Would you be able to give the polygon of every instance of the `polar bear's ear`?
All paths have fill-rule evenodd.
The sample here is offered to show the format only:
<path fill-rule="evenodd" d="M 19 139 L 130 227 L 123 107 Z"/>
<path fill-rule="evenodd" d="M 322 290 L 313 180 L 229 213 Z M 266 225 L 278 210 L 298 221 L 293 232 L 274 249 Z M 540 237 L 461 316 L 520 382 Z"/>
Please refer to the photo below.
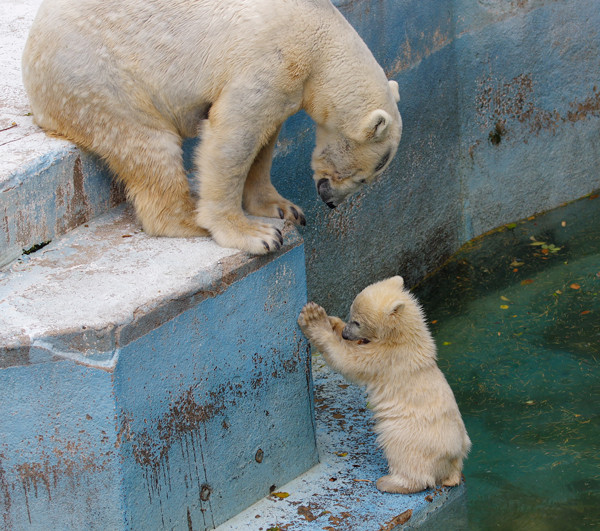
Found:
<path fill-rule="evenodd" d="M 392 93 L 397 104 L 400 100 L 399 87 L 398 83 L 394 80 L 389 80 L 389 82 L 388 82 L 390 90 Z"/>
<path fill-rule="evenodd" d="M 404 287 L 404 282 L 403 277 L 399 276 L 395 276 L 390 279 L 395 282 L 398 288 L 401 289 Z"/>
<path fill-rule="evenodd" d="M 369 140 L 378 141 L 383 139 L 386 135 L 390 124 L 393 118 L 383 109 L 378 109 L 371 112 L 363 121 L 361 125 L 360 132 L 361 141 Z"/>

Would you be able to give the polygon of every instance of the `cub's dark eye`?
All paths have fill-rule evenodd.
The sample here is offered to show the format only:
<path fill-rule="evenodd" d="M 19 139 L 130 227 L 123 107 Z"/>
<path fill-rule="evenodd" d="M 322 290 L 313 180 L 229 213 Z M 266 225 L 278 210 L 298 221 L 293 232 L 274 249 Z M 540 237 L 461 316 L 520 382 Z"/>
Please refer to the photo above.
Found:
<path fill-rule="evenodd" d="M 359 182 L 362 184 L 366 183 L 366 179 L 361 179 Z"/>
<path fill-rule="evenodd" d="M 391 150 L 384 155 L 375 168 L 375 172 L 379 171 L 385 166 L 389 159 L 391 154 Z"/>

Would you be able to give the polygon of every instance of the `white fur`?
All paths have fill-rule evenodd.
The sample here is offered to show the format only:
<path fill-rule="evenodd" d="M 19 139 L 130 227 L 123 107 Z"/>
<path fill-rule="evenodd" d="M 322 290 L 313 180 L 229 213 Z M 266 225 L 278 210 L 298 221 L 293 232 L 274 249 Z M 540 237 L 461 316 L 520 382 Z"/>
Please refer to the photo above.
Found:
<path fill-rule="evenodd" d="M 316 182 L 326 179 L 330 184 L 322 199 L 333 207 L 386 167 L 397 149 L 402 126 L 396 103 L 399 97 L 397 82 L 388 81 L 365 44 L 329 0 L 44 0 L 32 27 L 23 56 L 23 77 L 37 123 L 49 132 L 67 138 L 101 155 L 124 184 L 146 231 L 155 235 L 184 236 L 210 233 L 219 244 L 261 254 L 280 247 L 282 237 L 273 226 L 248 219 L 241 208 L 257 216 L 283 217 L 297 223 L 305 222 L 301 209 L 280 196 L 270 181 L 271 158 L 279 129 L 285 119 L 303 107 L 317 123 L 317 145 L 312 159 Z M 181 156 L 181 139 L 196 135 L 203 120 L 201 142 L 195 155 L 200 197 L 195 205 L 190 196 Z M 389 160 L 378 171 L 374 170 L 387 153 Z"/>
<path fill-rule="evenodd" d="M 460 483 L 463 460 L 468 453 L 471 444 L 452 391 L 437 365 L 435 344 L 426 325 L 423 313 L 415 298 L 403 288 L 402 277 L 394 277 L 369 286 L 358 295 L 352 305 L 350 323 L 346 324 L 336 317 L 329 317 L 320 306 L 310 303 L 305 306 L 299 318 L 299 323 L 305 335 L 322 354 L 331 367 L 352 381 L 367 386 L 369 401 L 373 408 L 378 441 L 388 461 L 389 473 L 378 480 L 377 486 L 381 491 L 405 493 L 417 492 L 437 485 L 454 486 Z M 342 337 L 343 333 L 353 339 L 348 341 Z"/>

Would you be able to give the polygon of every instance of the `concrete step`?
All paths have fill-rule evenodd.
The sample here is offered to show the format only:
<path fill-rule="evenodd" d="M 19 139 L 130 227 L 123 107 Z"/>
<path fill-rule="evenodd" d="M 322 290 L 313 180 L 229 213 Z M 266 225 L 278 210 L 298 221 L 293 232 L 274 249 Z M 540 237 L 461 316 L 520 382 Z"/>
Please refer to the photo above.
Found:
<path fill-rule="evenodd" d="M 279 253 L 258 258 L 220 247 L 207 238 L 169 239 L 147 237 L 139 228 L 130 209 L 122 206 L 81 226 L 30 255 L 25 255 L 0 275 L 0 503 L 3 529 L 211 529 L 269 493 L 270 486 L 286 483 L 317 463 L 308 346 L 295 323 L 306 297 L 303 242 L 294 229 L 281 223 L 286 243 Z"/>
<path fill-rule="evenodd" d="M 277 485 L 271 494 L 216 529 L 220 531 L 244 531 L 251 529 L 262 531 L 294 530 L 313 531 L 390 531 L 400 529 L 445 529 L 457 531 L 467 528 L 466 488 L 464 483 L 454 488 L 441 487 L 410 495 L 399 495 L 379 492 L 375 485 L 377 479 L 388 472 L 381 450 L 377 449 L 372 427 L 371 413 L 367 406 L 364 391 L 359 387 L 349 383 L 328 367 L 319 354 L 313 357 L 313 377 L 315 390 L 317 443 L 320 463 L 286 485 Z"/>
<path fill-rule="evenodd" d="M 124 193 L 111 179 L 109 174 L 97 158 L 77 148 L 67 141 L 49 137 L 34 123 L 21 75 L 21 57 L 28 32 L 41 0 L 9 0 L 0 3 L 0 24 L 3 30 L 0 37 L 0 269 L 20 256 L 23 250 L 54 239 L 106 212 L 124 200 Z"/>

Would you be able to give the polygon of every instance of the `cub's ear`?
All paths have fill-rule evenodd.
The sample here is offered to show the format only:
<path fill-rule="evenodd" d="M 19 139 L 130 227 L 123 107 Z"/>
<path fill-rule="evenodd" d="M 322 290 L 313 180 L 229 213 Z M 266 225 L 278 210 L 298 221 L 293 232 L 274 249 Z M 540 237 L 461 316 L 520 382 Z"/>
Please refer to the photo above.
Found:
<path fill-rule="evenodd" d="M 390 90 L 392 93 L 397 104 L 400 101 L 399 86 L 397 82 L 393 80 L 389 80 L 389 82 L 388 82 Z"/>
<path fill-rule="evenodd" d="M 405 305 L 403 301 L 395 301 L 391 306 L 391 308 L 388 313 L 390 316 L 394 316 L 399 314 L 403 309 Z"/>
<path fill-rule="evenodd" d="M 362 122 L 360 126 L 357 140 L 361 142 L 368 141 L 379 141 L 384 139 L 387 135 L 392 118 L 384 109 L 378 109 L 371 112 Z"/>
<path fill-rule="evenodd" d="M 395 276 L 390 278 L 390 280 L 394 281 L 396 285 L 399 289 L 402 289 L 404 286 L 404 282 L 403 277 L 399 276 Z"/>

